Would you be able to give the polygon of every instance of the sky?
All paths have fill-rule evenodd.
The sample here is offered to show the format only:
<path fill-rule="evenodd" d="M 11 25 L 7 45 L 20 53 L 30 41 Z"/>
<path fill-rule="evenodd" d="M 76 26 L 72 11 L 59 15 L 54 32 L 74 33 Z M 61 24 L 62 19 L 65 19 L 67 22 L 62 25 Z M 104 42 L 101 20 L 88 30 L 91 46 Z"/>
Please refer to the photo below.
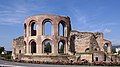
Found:
<path fill-rule="evenodd" d="M 33 15 L 44 14 L 54 14 L 62 16 L 69 16 L 71 21 L 72 29 L 73 30 L 77 30 L 81 32 L 85 32 L 83 31 L 90 32 L 103 32 L 104 34 L 104 38 L 109 40 L 112 41 L 112 45 L 120 45 L 120 0 L 0 0 L 0 46 L 4 46 L 6 50 L 11 50 L 12 48 L 12 41 L 15 37 L 16 38 L 20 36 L 23 36 L 23 25 L 25 18 L 26 18 Z"/>

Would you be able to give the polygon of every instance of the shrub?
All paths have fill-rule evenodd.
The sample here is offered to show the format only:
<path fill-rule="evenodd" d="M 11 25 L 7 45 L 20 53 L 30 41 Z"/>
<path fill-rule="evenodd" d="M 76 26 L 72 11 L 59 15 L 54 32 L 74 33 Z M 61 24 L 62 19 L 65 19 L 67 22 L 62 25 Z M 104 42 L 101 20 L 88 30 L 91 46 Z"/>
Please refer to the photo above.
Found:
<path fill-rule="evenodd" d="M 11 59 L 11 55 L 4 54 L 0 54 L 0 57 L 5 58 L 3 59 L 10 60 Z"/>

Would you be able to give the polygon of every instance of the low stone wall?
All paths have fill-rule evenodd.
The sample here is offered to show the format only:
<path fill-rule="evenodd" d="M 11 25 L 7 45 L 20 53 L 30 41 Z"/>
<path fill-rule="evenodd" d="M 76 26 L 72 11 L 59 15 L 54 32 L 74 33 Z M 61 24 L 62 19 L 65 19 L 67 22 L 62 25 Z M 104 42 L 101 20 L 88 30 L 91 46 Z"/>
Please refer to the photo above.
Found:
<path fill-rule="evenodd" d="M 86 60 L 89 62 L 92 62 L 92 54 L 81 54 L 81 60 L 85 59 Z"/>
<path fill-rule="evenodd" d="M 50 61 L 48 62 L 52 61 L 50 62 L 57 61 L 69 61 L 68 56 L 32 56 L 24 55 L 21 59 L 21 60 L 32 61 Z"/>
<path fill-rule="evenodd" d="M 106 61 L 108 58 L 106 58 L 107 56 L 105 57 L 105 55 L 104 52 L 95 52 L 95 53 L 93 53 L 93 59 L 94 61 Z M 106 59 L 106 60 L 105 59 Z"/>

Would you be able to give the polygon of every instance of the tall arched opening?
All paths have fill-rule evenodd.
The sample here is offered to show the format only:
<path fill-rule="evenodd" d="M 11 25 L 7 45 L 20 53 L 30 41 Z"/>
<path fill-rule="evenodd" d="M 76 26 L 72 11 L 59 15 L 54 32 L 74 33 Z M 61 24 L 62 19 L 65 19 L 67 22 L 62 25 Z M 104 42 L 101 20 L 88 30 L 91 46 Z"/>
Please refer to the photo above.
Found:
<path fill-rule="evenodd" d="M 27 45 L 25 41 L 24 42 L 24 50 L 26 54 L 27 52 Z"/>
<path fill-rule="evenodd" d="M 30 24 L 30 35 L 32 36 L 36 36 L 36 21 L 31 21 Z"/>
<path fill-rule="evenodd" d="M 51 40 L 47 39 L 43 41 L 42 48 L 43 49 L 42 52 L 45 53 L 51 53 L 52 51 L 52 49 Z"/>
<path fill-rule="evenodd" d="M 30 43 L 31 49 L 31 53 L 33 53 L 31 54 L 36 53 L 36 42 L 33 40 L 31 40 Z"/>
<path fill-rule="evenodd" d="M 59 41 L 58 46 L 58 53 L 64 53 L 65 46 L 65 42 L 66 41 L 63 40 Z"/>
<path fill-rule="evenodd" d="M 48 36 L 52 35 L 52 25 L 50 20 L 49 19 L 45 19 L 47 20 L 44 20 L 42 25 L 43 27 L 42 26 L 43 30 L 43 35 L 47 35 Z"/>
<path fill-rule="evenodd" d="M 58 35 L 61 36 L 65 36 L 67 33 L 67 26 L 65 22 L 61 20 L 58 25 Z"/>

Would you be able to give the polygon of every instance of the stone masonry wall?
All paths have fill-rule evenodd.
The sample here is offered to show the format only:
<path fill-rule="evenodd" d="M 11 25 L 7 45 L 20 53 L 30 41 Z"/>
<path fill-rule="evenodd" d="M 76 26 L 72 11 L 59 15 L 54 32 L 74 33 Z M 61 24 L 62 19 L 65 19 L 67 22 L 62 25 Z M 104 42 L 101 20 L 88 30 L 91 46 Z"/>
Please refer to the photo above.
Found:
<path fill-rule="evenodd" d="M 12 50 L 13 59 L 17 58 L 21 55 L 19 54 L 24 54 L 25 53 L 24 46 L 24 38 L 25 37 L 21 36 L 15 39 L 13 39 L 13 43 L 12 47 L 13 51 Z"/>

